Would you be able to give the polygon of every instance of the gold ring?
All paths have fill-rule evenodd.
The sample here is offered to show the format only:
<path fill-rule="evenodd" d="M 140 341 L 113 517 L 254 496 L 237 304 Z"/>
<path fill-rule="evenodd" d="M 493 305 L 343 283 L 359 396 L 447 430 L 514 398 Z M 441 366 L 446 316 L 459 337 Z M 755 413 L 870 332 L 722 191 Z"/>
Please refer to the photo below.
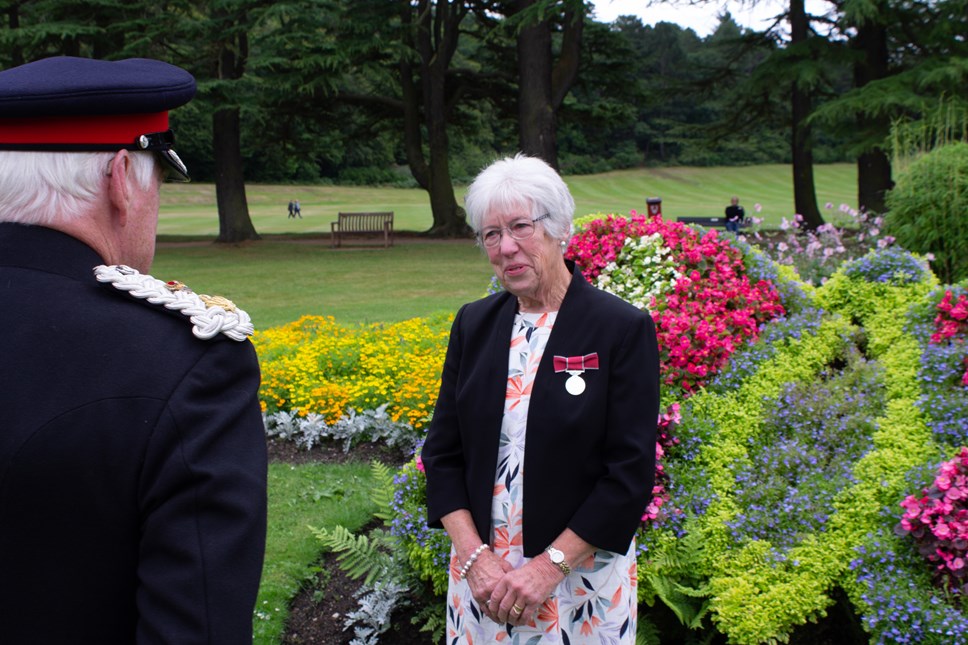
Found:
<path fill-rule="evenodd" d="M 516 614 L 520 614 L 523 612 L 523 608 L 520 607 L 516 604 L 512 605 L 512 609 Z"/>

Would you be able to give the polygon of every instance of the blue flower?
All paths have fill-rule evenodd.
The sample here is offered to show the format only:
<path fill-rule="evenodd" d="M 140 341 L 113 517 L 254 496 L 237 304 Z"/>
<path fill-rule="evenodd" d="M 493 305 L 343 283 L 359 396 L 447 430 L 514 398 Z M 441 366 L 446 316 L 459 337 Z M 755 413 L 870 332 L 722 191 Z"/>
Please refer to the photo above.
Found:
<path fill-rule="evenodd" d="M 900 286 L 912 283 L 921 282 L 930 275 L 930 269 L 925 261 L 898 247 L 890 247 L 882 250 L 872 250 L 862 257 L 851 261 L 844 265 L 845 275 L 850 278 L 859 278 L 869 282 L 874 282 Z"/>
<path fill-rule="evenodd" d="M 804 534 L 822 532 L 833 511 L 833 501 L 835 494 L 853 482 L 852 465 L 871 449 L 876 418 L 883 413 L 885 401 L 881 367 L 854 356 L 842 373 L 833 372 L 817 383 L 789 383 L 774 400 L 767 401 L 764 406 L 767 413 L 758 436 L 748 440 L 748 462 L 736 467 L 734 474 L 734 495 L 741 510 L 727 525 L 736 541 L 757 540 L 768 541 L 782 552 L 798 543 Z"/>

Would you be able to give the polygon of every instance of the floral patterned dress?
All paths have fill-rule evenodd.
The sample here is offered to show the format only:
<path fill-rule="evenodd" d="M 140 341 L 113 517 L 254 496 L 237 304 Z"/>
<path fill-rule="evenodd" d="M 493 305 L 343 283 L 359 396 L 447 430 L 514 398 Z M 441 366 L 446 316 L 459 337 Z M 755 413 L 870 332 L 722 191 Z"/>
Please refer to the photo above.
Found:
<path fill-rule="evenodd" d="M 472 597 L 468 583 L 459 579 L 460 564 L 452 548 L 447 609 L 447 644 L 486 645 L 490 643 L 513 645 L 587 645 L 630 644 L 635 642 L 637 600 L 634 540 L 627 554 L 598 551 L 584 562 L 573 564 L 571 573 L 537 612 L 531 625 L 515 626 L 496 623 L 485 617 Z M 488 541 L 494 552 L 517 568 L 529 561 L 523 555 L 523 506 L 525 497 L 523 472 L 527 417 L 532 386 L 557 313 L 518 314 L 515 319 L 510 346 L 508 378 L 491 513 L 493 532 Z"/>

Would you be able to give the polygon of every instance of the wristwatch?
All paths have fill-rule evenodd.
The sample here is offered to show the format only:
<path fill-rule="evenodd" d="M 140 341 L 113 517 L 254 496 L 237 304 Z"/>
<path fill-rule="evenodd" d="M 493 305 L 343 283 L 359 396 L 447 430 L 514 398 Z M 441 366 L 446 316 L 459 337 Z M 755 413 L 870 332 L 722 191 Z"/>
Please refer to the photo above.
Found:
<path fill-rule="evenodd" d="M 565 556 L 563 552 L 552 545 L 549 545 L 546 549 L 552 563 L 556 565 L 566 576 L 570 575 L 571 569 L 565 560 Z"/>

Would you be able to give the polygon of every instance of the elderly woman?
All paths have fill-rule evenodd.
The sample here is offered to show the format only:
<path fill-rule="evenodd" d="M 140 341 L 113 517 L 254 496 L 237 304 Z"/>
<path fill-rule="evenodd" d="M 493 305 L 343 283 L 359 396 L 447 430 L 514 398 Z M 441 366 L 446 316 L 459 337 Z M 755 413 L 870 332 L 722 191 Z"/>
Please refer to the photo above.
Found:
<path fill-rule="evenodd" d="M 560 176 L 543 161 L 520 155 L 495 162 L 476 178 L 465 196 L 469 221 L 505 291 L 462 307 L 453 324 L 438 401 L 422 454 L 428 480 L 428 523 L 446 530 L 452 542 L 447 612 L 447 643 L 635 643 L 636 608 L 634 533 L 651 496 L 654 478 L 656 425 L 659 400 L 658 354 L 654 324 L 648 314 L 588 284 L 578 269 L 562 257 L 572 228 L 574 201 Z"/>

